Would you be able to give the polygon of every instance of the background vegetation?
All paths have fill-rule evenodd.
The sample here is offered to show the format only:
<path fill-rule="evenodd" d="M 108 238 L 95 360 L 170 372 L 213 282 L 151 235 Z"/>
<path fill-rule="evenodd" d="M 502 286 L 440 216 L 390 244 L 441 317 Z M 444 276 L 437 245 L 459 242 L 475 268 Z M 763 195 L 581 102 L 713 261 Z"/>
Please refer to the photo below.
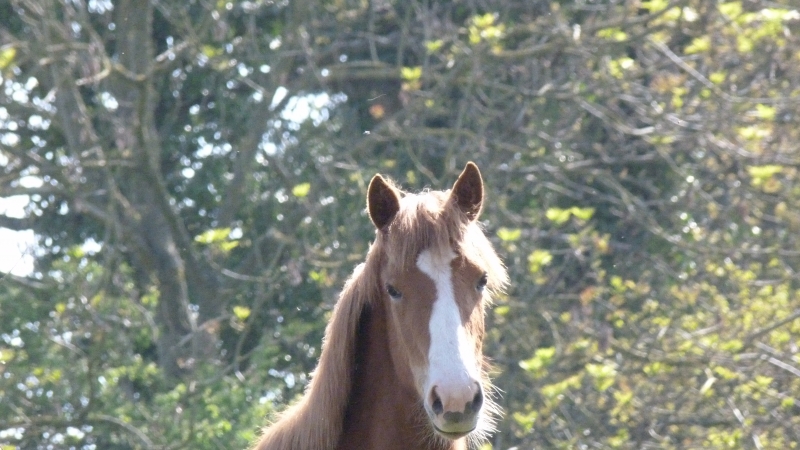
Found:
<path fill-rule="evenodd" d="M 529 448 L 796 448 L 800 440 L 800 241 L 794 238 L 800 230 L 800 12 L 791 0 L 448 0 L 188 0 L 0 0 L 0 197 L 26 200 L 25 215 L 0 215 L 0 227 L 36 232 L 34 272 L 0 278 L 0 448 L 230 449 L 247 447 L 267 415 L 299 394 L 316 360 L 325 319 L 346 276 L 364 256 L 373 231 L 363 211 L 366 184 L 375 171 L 390 175 L 410 190 L 448 187 L 468 159 L 479 163 L 489 187 L 484 222 L 513 275 L 510 289 L 489 314 L 487 353 L 493 357 L 506 415 L 491 443 L 494 449 Z"/>

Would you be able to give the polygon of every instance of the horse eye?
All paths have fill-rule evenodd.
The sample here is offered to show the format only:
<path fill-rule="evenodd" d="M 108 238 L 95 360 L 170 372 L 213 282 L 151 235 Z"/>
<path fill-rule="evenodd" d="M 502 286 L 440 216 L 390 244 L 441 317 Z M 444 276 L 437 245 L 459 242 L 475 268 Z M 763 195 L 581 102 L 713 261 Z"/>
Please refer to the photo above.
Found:
<path fill-rule="evenodd" d="M 393 286 L 387 283 L 386 288 L 387 292 L 392 299 L 397 300 L 401 298 L 402 294 Z"/>
<path fill-rule="evenodd" d="M 483 290 L 486 286 L 488 282 L 488 276 L 485 272 L 479 279 L 476 287 L 478 291 L 483 291 Z"/>

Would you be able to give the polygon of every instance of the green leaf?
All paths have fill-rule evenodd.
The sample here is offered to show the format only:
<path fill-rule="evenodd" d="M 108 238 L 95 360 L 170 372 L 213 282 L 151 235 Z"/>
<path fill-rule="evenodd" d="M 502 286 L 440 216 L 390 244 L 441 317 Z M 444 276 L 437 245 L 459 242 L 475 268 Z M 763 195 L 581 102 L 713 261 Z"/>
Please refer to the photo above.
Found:
<path fill-rule="evenodd" d="M 573 216 L 582 220 L 590 220 L 596 210 L 590 207 L 582 208 L 575 206 L 567 209 L 555 208 L 549 208 L 546 212 L 546 217 L 550 220 L 560 225 L 566 222 Z"/>
<path fill-rule="evenodd" d="M 719 4 L 718 8 L 721 13 L 729 18 L 734 19 L 742 14 L 742 6 L 741 2 L 738 1 L 734 2 L 723 3 Z"/>
<path fill-rule="evenodd" d="M 568 211 L 574 216 L 582 220 L 589 220 L 593 216 L 595 209 L 590 207 L 585 208 L 573 207 Z"/>
<path fill-rule="evenodd" d="M 567 209 L 553 208 L 549 208 L 546 212 L 546 217 L 557 224 L 562 224 L 569 220 L 571 214 L 569 210 Z"/>
<path fill-rule="evenodd" d="M 201 52 L 209 58 L 214 58 L 212 57 L 218 56 L 223 53 L 223 49 L 209 45 L 203 45 L 201 48 Z"/>
<path fill-rule="evenodd" d="M 751 166 L 747 168 L 749 175 L 755 180 L 757 179 L 763 181 L 779 173 L 783 170 L 783 166 L 777 165 L 764 165 L 762 166 Z"/>
<path fill-rule="evenodd" d="M 416 81 L 420 79 L 422 75 L 422 69 L 420 65 L 415 67 L 401 67 L 401 75 L 402 79 L 408 82 Z"/>
<path fill-rule="evenodd" d="M 744 346 L 743 340 L 737 339 L 731 339 L 720 344 L 720 349 L 724 351 L 729 352 L 735 353 L 741 350 Z"/>
<path fill-rule="evenodd" d="M 547 265 L 552 261 L 553 257 L 549 251 L 540 249 L 536 249 L 528 256 L 529 270 L 532 273 L 536 273 L 540 271 L 543 267 Z"/>
<path fill-rule="evenodd" d="M 752 51 L 755 45 L 754 40 L 744 35 L 740 34 L 737 37 L 737 50 L 741 53 L 748 53 Z"/>
<path fill-rule="evenodd" d="M 211 229 L 206 231 L 194 237 L 195 242 L 203 244 L 210 244 L 222 242 L 228 240 L 232 228 L 227 227 L 223 228 Z"/>
<path fill-rule="evenodd" d="M 598 37 L 607 39 L 618 42 L 625 41 L 628 37 L 626 33 L 617 27 L 612 27 L 599 30 L 596 33 Z"/>
<path fill-rule="evenodd" d="M 4 363 L 13 359 L 16 353 L 13 349 L 9 349 L 5 348 L 7 349 L 0 349 L 0 363 Z"/>
<path fill-rule="evenodd" d="M 521 230 L 519 229 L 500 228 L 497 232 L 498 237 L 503 241 L 509 242 L 518 240 L 521 236 Z"/>
<path fill-rule="evenodd" d="M 771 121 L 775 118 L 776 112 L 775 107 L 771 107 L 766 105 L 760 104 L 755 105 L 756 112 L 755 110 L 755 115 L 760 118 L 766 120 Z"/>
<path fill-rule="evenodd" d="M 519 366 L 526 371 L 534 373 L 538 372 L 551 364 L 556 352 L 555 347 L 548 347 L 544 348 L 536 349 L 534 356 L 532 358 L 525 360 L 519 362 Z"/>
<path fill-rule="evenodd" d="M 489 27 L 493 25 L 496 19 L 495 14 L 491 13 L 487 13 L 482 15 L 477 15 L 472 18 L 472 21 L 475 26 L 479 28 L 485 28 Z"/>
<path fill-rule="evenodd" d="M 74 245 L 69 248 L 66 253 L 71 257 L 78 259 L 83 258 L 86 254 L 85 250 L 84 249 L 81 245 Z"/>
<path fill-rule="evenodd" d="M 236 318 L 242 321 L 246 320 L 249 316 L 251 312 L 250 308 L 243 306 L 234 306 L 233 309 L 233 313 Z"/>
<path fill-rule="evenodd" d="M 16 48 L 12 47 L 8 47 L 0 51 L 0 70 L 4 69 L 10 66 L 14 61 L 16 54 Z"/>
<path fill-rule="evenodd" d="M 426 41 L 424 44 L 427 52 L 430 54 L 434 53 L 440 49 L 441 49 L 443 45 L 443 41 L 440 39 L 438 40 L 430 41 Z"/>
<path fill-rule="evenodd" d="M 737 373 L 727 368 L 720 366 L 718 366 L 713 369 L 713 373 L 720 376 L 725 380 L 732 380 L 738 378 L 739 376 Z"/>
<path fill-rule="evenodd" d="M 514 412 L 512 415 L 513 418 L 522 429 L 526 432 L 530 431 L 533 427 L 538 416 L 538 412 L 534 410 L 527 413 L 518 412 Z"/>
<path fill-rule="evenodd" d="M 720 84 L 725 81 L 726 77 L 727 77 L 726 72 L 722 71 L 716 71 L 718 72 L 714 72 L 709 75 L 709 79 L 712 83 L 716 84 Z"/>
<path fill-rule="evenodd" d="M 669 7 L 669 0 L 650 0 L 648 1 L 643 1 L 641 5 L 643 9 L 647 9 L 651 13 L 662 11 Z"/>
<path fill-rule="evenodd" d="M 310 183 L 302 183 L 297 185 L 292 188 L 292 193 L 295 197 L 302 198 L 307 196 L 310 191 L 311 185 Z"/>
<path fill-rule="evenodd" d="M 551 399 L 558 397 L 571 388 L 578 388 L 581 384 L 581 375 L 574 375 L 562 381 L 548 385 L 543 386 L 541 389 L 541 394 L 545 397 Z"/>
<path fill-rule="evenodd" d="M 705 35 L 700 37 L 696 38 L 688 45 L 684 51 L 686 55 L 707 52 L 711 47 L 710 35 Z"/>
<path fill-rule="evenodd" d="M 630 441 L 629 431 L 625 428 L 621 428 L 614 436 L 609 437 L 608 442 L 609 446 L 613 448 L 628 448 Z"/>
<path fill-rule="evenodd" d="M 612 386 L 614 383 L 617 372 L 615 365 L 610 363 L 606 363 L 604 364 L 586 364 L 586 371 L 594 380 L 595 387 L 598 391 L 603 392 Z"/>
<path fill-rule="evenodd" d="M 618 79 L 622 79 L 624 72 L 635 67 L 635 62 L 632 58 L 626 57 L 621 57 L 621 58 L 612 60 L 608 62 L 609 73 L 613 76 Z"/>
<path fill-rule="evenodd" d="M 219 244 L 219 248 L 224 252 L 228 252 L 235 248 L 239 246 L 239 241 L 228 241 L 226 242 L 222 242 Z"/>
<path fill-rule="evenodd" d="M 499 316 L 503 316 L 507 315 L 510 310 L 510 307 L 506 305 L 501 305 L 503 306 L 498 306 L 494 308 L 494 313 Z"/>

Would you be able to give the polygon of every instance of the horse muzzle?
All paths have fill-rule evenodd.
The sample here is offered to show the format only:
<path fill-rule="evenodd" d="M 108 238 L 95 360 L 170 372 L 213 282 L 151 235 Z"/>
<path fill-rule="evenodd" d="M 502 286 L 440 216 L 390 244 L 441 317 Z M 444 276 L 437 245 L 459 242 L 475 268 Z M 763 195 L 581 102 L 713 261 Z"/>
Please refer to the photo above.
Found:
<path fill-rule="evenodd" d="M 433 426 L 437 433 L 449 439 L 458 439 L 474 431 L 477 426 L 480 412 L 483 405 L 483 390 L 479 382 L 474 381 L 468 384 L 454 388 L 445 386 L 433 386 L 426 397 L 425 406 Z"/>

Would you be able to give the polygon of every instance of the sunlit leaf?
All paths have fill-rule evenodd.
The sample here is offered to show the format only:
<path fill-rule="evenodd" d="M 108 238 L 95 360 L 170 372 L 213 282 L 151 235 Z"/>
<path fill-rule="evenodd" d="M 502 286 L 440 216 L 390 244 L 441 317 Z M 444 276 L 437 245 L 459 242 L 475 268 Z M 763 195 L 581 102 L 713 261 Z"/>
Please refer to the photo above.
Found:
<path fill-rule="evenodd" d="M 219 243 L 218 247 L 224 252 L 228 252 L 235 248 L 239 246 L 240 242 L 235 240 L 233 241 L 228 241 Z"/>
<path fill-rule="evenodd" d="M 775 118 L 776 112 L 776 108 L 771 106 L 760 104 L 755 105 L 756 112 L 756 116 L 762 119 L 771 121 Z"/>
<path fill-rule="evenodd" d="M 751 166 L 747 168 L 748 173 L 753 179 L 764 180 L 773 176 L 783 171 L 783 166 L 777 165 L 764 165 L 760 166 Z"/>
<path fill-rule="evenodd" d="M 686 54 L 693 54 L 707 52 L 711 47 L 711 43 L 710 36 L 706 35 L 694 39 L 685 49 L 684 52 Z"/>
<path fill-rule="evenodd" d="M 294 196 L 300 198 L 306 197 L 310 193 L 311 184 L 307 182 L 306 183 L 302 183 L 294 186 L 291 191 Z"/>
<path fill-rule="evenodd" d="M 510 310 L 510 307 L 506 305 L 501 305 L 503 306 L 498 306 L 493 309 L 494 313 L 499 316 L 503 316 L 507 315 Z"/>
<path fill-rule="evenodd" d="M 714 72 L 709 75 L 709 79 L 712 83 L 716 84 L 720 84 L 724 82 L 727 76 L 725 71 L 718 71 Z"/>
<path fill-rule="evenodd" d="M 14 62 L 16 55 L 16 47 L 7 47 L 4 49 L 0 49 L 0 71 L 10 66 Z"/>
<path fill-rule="evenodd" d="M 651 13 L 659 12 L 665 10 L 669 5 L 671 3 L 667 0 L 646 0 L 641 3 L 642 8 L 646 9 Z"/>
<path fill-rule="evenodd" d="M 616 28 L 608 28 L 602 29 L 597 31 L 597 37 L 604 38 L 613 41 L 620 42 L 625 41 L 628 37 L 626 33 L 619 28 L 615 27 Z"/>
<path fill-rule="evenodd" d="M 519 366 L 524 370 L 535 373 L 550 365 L 555 355 L 556 351 L 555 347 L 537 348 L 533 357 L 519 362 Z"/>
<path fill-rule="evenodd" d="M 617 373 L 617 370 L 614 364 L 607 362 L 603 364 L 586 364 L 586 372 L 594 379 L 595 387 L 598 391 L 602 392 L 608 389 L 614 384 Z"/>
<path fill-rule="evenodd" d="M 570 389 L 579 387 L 581 383 L 581 375 L 574 375 L 559 382 L 543 386 L 541 390 L 542 395 L 551 399 L 559 396 Z"/>
<path fill-rule="evenodd" d="M 206 56 L 209 58 L 213 58 L 213 57 L 221 55 L 223 53 L 223 49 L 209 45 L 203 45 L 201 48 L 201 52 Z"/>
<path fill-rule="evenodd" d="M 4 348 L 0 348 L 0 363 L 4 363 L 13 359 L 16 353 L 13 349 Z"/>
<path fill-rule="evenodd" d="M 444 43 L 440 38 L 439 40 L 427 41 L 425 43 L 425 47 L 427 52 L 431 54 L 436 52 L 440 49 L 441 49 Z"/>
<path fill-rule="evenodd" d="M 420 79 L 422 75 L 422 66 L 417 66 L 415 67 L 401 67 L 401 75 L 402 79 L 409 82 L 416 81 Z"/>
<path fill-rule="evenodd" d="M 545 214 L 548 219 L 558 224 L 562 224 L 569 220 L 571 213 L 569 209 L 549 208 Z"/>
<path fill-rule="evenodd" d="M 720 3 L 718 6 L 719 11 L 724 15 L 730 18 L 734 19 L 742 14 L 742 5 L 740 1 L 733 1 L 735 2 Z"/>
<path fill-rule="evenodd" d="M 573 207 L 568 211 L 574 216 L 579 219 L 584 220 L 589 220 L 593 216 L 595 209 L 590 207 L 585 208 Z"/>
<path fill-rule="evenodd" d="M 249 316 L 250 316 L 251 312 L 250 308 L 243 306 L 234 306 L 233 309 L 233 313 L 236 318 L 242 321 L 246 320 Z"/>
<path fill-rule="evenodd" d="M 515 421 L 525 432 L 530 431 L 533 427 L 535 423 L 538 416 L 538 411 L 532 410 L 526 413 L 518 412 L 513 412 L 512 416 Z"/>
<path fill-rule="evenodd" d="M 543 267 L 547 265 L 552 261 L 553 257 L 551 253 L 546 250 L 541 249 L 537 249 L 530 253 L 528 258 L 529 268 L 530 273 L 534 274 L 539 272 Z"/>
<path fill-rule="evenodd" d="M 509 242 L 518 240 L 521 236 L 521 229 L 500 228 L 497 232 L 498 237 L 503 241 Z"/>
<path fill-rule="evenodd" d="M 232 228 L 219 228 L 208 230 L 194 237 L 195 242 L 203 244 L 211 244 L 221 242 L 228 240 Z"/>

